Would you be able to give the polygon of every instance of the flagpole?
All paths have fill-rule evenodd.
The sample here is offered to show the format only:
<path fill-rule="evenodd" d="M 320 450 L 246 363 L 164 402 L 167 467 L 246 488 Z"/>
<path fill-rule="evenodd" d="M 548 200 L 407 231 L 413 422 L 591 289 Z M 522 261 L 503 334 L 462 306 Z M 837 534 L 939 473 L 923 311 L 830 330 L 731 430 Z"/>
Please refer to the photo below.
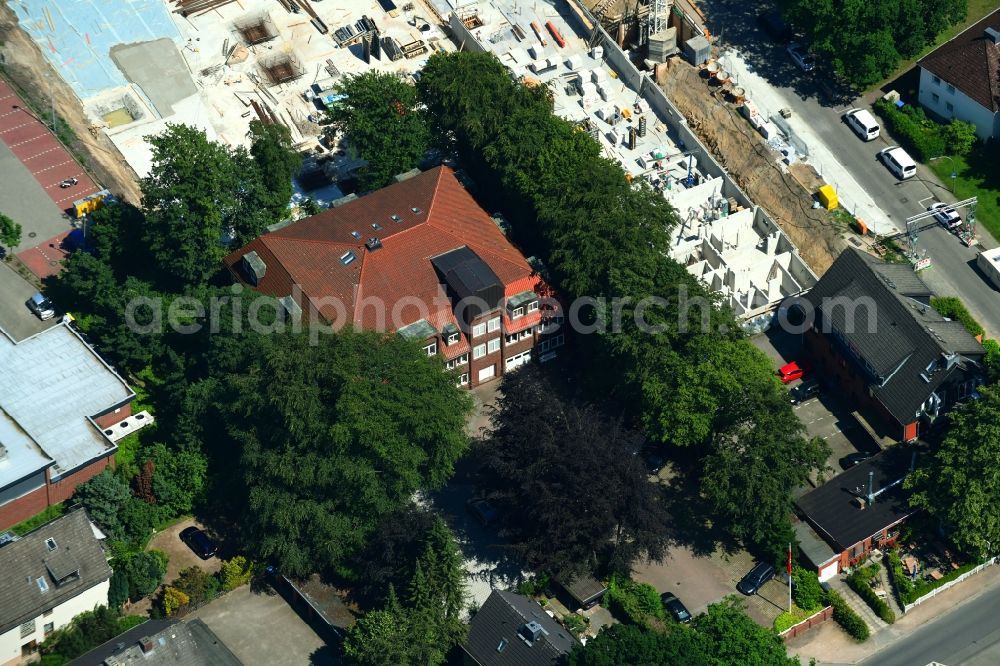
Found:
<path fill-rule="evenodd" d="M 792 610 L 792 580 L 791 576 L 792 572 L 792 554 L 791 543 L 789 543 L 788 550 L 787 566 L 789 603 L 788 608 L 790 614 Z"/>

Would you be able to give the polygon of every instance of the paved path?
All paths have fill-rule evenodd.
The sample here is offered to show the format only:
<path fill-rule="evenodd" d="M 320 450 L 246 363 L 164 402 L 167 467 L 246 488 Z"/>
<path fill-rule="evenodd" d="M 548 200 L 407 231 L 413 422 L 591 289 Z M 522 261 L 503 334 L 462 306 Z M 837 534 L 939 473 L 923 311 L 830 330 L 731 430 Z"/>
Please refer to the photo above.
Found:
<path fill-rule="evenodd" d="M 995 649 L 989 647 L 997 636 L 986 624 L 1000 621 L 1000 614 L 996 613 L 997 596 L 1000 592 L 1000 566 L 993 566 L 940 594 L 898 618 L 896 622 L 873 634 L 869 640 L 860 644 L 854 641 L 832 620 L 787 642 L 789 653 L 800 657 L 804 664 L 813 658 L 821 665 L 859 664 L 878 665 L 885 663 L 923 666 L 933 660 L 920 657 L 901 662 L 887 661 L 899 650 L 904 650 L 913 642 L 919 641 L 924 634 L 936 631 L 934 623 L 941 618 L 956 616 L 956 627 L 967 621 L 980 627 L 971 631 L 982 634 L 973 640 L 979 643 L 969 642 L 967 636 L 961 634 L 961 640 L 945 641 L 959 647 L 963 644 L 969 647 L 977 646 L 984 653 L 963 655 L 956 652 L 950 656 L 951 660 L 939 661 L 947 666 L 960 666 L 963 662 L 952 658 L 969 659 L 967 666 L 995 665 L 1000 662 Z M 979 603 L 973 604 L 976 599 L 988 607 L 990 618 L 984 617 Z M 981 654 L 993 654 L 994 658 L 983 661 Z M 949 631 L 940 631 L 940 635 L 948 635 Z"/>

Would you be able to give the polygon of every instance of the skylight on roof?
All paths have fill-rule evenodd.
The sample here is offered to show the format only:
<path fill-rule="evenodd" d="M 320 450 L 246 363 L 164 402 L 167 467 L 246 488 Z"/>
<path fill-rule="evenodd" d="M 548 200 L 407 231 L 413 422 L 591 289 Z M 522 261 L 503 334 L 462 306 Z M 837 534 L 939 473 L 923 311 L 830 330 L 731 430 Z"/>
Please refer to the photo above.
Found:
<path fill-rule="evenodd" d="M 53 538 L 48 538 L 45 542 L 48 551 L 52 551 L 57 548 L 57 544 Z"/>
<path fill-rule="evenodd" d="M 352 231 L 351 234 L 355 239 L 360 240 L 362 237 L 361 233 L 357 231 Z"/>
<path fill-rule="evenodd" d="M 46 593 L 49 589 L 49 587 L 46 580 L 42 577 L 36 578 L 36 583 L 41 593 Z"/>
<path fill-rule="evenodd" d="M 421 208 L 415 207 L 411 207 L 411 212 L 417 215 L 421 214 L 422 212 Z"/>
<path fill-rule="evenodd" d="M 340 257 L 340 261 L 344 266 L 348 265 L 354 261 L 355 261 L 356 257 L 355 253 L 352 251 L 347 251 Z"/>
<path fill-rule="evenodd" d="M 382 227 L 380 224 L 376 223 L 372 223 L 371 225 L 372 229 L 377 231 L 382 229 Z"/>
<path fill-rule="evenodd" d="M 390 216 L 391 220 L 398 223 L 402 221 L 402 219 L 398 214 L 394 214 Z"/>

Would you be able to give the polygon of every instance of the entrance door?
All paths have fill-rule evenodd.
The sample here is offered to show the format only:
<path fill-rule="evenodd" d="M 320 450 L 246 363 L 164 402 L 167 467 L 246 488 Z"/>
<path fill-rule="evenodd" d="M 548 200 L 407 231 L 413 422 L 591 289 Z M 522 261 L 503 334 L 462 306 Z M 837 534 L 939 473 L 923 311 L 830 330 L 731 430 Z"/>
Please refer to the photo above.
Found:
<path fill-rule="evenodd" d="M 478 381 L 481 382 L 491 379 L 495 376 L 495 369 L 496 371 L 495 364 L 479 370 L 478 376 Z"/>

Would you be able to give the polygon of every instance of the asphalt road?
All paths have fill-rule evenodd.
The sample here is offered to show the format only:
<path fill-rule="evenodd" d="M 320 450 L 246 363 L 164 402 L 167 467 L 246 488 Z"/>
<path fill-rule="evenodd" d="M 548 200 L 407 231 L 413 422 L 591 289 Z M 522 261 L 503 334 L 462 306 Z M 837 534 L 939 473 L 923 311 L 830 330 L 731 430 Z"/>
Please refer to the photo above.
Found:
<path fill-rule="evenodd" d="M 868 142 L 861 141 L 842 120 L 843 111 L 862 105 L 859 100 L 832 100 L 819 88 L 822 77 L 818 71 L 807 74 L 798 70 L 782 46 L 774 44 L 756 27 L 755 16 L 762 6 L 737 0 L 704 0 L 702 5 L 713 33 L 720 34 L 724 43 L 738 50 L 770 84 L 796 116 L 809 119 L 813 129 L 837 160 L 863 187 L 895 225 L 902 231 L 906 217 L 925 211 L 927 206 L 936 201 L 956 201 L 949 191 L 925 166 L 919 165 L 917 177 L 899 182 L 877 159 L 878 150 L 891 145 L 884 137 Z M 1000 337 L 1000 292 L 989 284 L 974 266 L 978 251 L 964 246 L 958 238 L 930 220 L 919 223 L 927 226 L 919 233 L 918 250 L 925 250 L 933 265 L 920 275 L 937 294 L 958 296 L 987 330 L 988 337 Z M 980 227 L 977 233 L 986 248 L 996 247 L 998 242 Z M 821 172 L 823 164 L 814 164 Z"/>
<path fill-rule="evenodd" d="M 1000 663 L 1000 615 L 996 611 L 996 593 L 987 593 L 955 608 L 946 614 L 914 631 L 911 636 L 895 643 L 862 662 L 862 666 L 922 666 L 936 662 L 944 666 L 986 666 Z"/>

